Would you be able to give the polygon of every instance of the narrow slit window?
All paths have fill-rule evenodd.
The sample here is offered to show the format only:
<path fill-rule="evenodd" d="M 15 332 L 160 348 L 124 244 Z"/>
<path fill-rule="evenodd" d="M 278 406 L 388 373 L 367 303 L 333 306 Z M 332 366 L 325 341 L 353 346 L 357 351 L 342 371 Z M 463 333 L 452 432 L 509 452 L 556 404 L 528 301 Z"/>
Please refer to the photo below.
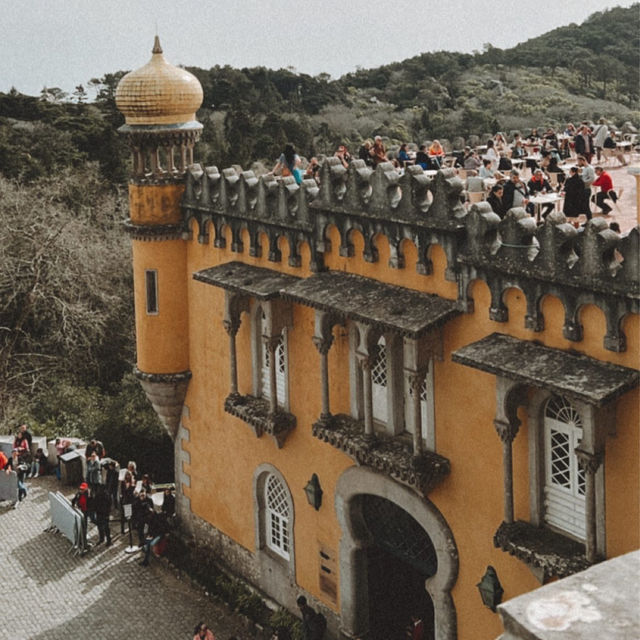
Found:
<path fill-rule="evenodd" d="M 157 270 L 145 270 L 146 290 L 146 306 L 147 314 L 158 314 L 158 301 L 157 278 Z"/>

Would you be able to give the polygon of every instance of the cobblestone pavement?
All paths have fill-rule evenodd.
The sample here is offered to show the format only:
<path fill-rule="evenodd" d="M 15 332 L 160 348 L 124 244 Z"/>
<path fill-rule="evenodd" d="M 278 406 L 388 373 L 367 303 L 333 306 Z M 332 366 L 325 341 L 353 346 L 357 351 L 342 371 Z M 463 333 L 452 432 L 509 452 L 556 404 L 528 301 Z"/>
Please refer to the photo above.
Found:
<path fill-rule="evenodd" d="M 128 546 L 128 535 L 120 536 L 119 523 L 112 523 L 113 547 L 107 548 L 101 544 L 82 557 L 69 554 L 71 545 L 62 535 L 44 531 L 50 526 L 48 490 L 59 490 L 68 495 L 72 494 L 72 488 L 61 486 L 53 476 L 28 481 L 28 497 L 14 509 L 7 503 L 0 503 L 0 601 L 3 605 L 0 639 L 27 640 L 74 640 L 84 638 L 107 640 L 142 638 L 152 640 L 176 640 L 191 639 L 196 622 L 205 621 L 215 633 L 217 640 L 227 640 L 232 636 L 245 640 L 252 637 L 239 618 L 229 613 L 224 606 L 210 600 L 187 579 L 181 581 L 161 562 L 152 557 L 150 568 L 140 567 L 141 553 L 126 555 L 123 549 Z M 97 528 L 90 524 L 89 541 L 97 541 Z"/>

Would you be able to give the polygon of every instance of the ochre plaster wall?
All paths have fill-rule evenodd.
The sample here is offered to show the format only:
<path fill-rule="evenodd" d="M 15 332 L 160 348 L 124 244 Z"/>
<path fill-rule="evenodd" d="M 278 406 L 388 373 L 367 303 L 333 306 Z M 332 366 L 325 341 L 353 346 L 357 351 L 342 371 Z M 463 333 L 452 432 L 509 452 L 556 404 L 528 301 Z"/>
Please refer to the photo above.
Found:
<path fill-rule="evenodd" d="M 281 241 L 282 261 L 274 264 L 267 261 L 268 246 L 263 236 L 263 258 L 249 257 L 247 234 L 243 254 L 212 247 L 213 230 L 208 245 L 188 242 L 185 286 L 176 281 L 176 297 L 188 291 L 189 363 L 193 374 L 186 401 L 191 415 L 183 421 L 190 430 L 191 465 L 184 470 L 191 474 L 191 488 L 185 488 L 194 512 L 251 551 L 255 547 L 252 475 L 259 463 L 270 462 L 286 477 L 295 506 L 296 579 L 298 584 L 331 607 L 338 609 L 319 589 L 318 545 L 326 545 L 338 555 L 340 532 L 332 502 L 337 478 L 353 462 L 345 455 L 311 436 L 311 425 L 320 413 L 320 358 L 312 344 L 313 310 L 295 305 L 292 330 L 288 333 L 290 409 L 297 417 L 297 427 L 279 451 L 268 434 L 257 440 L 248 425 L 223 411 L 223 401 L 229 390 L 228 339 L 222 328 L 224 291 L 192 280 L 191 273 L 234 259 L 304 277 L 309 276 L 309 247 L 301 247 L 302 268 L 287 266 L 288 246 Z M 503 517 L 502 447 L 493 425 L 495 413 L 495 377 L 451 362 L 451 352 L 496 331 L 559 348 L 580 351 L 598 359 L 633 367 L 638 367 L 639 335 L 637 315 L 624 321 L 629 345 L 625 353 L 615 354 L 602 348 L 605 326 L 603 314 L 594 307 L 583 308 L 584 340 L 576 344 L 561 337 L 565 313 L 559 300 L 549 295 L 542 303 L 546 330 L 536 333 L 524 328 L 525 299 L 516 288 L 505 292 L 504 301 L 509 310 L 509 322 L 499 323 L 489 320 L 490 295 L 487 286 L 479 280 L 471 288 L 476 310 L 450 321 L 444 329 L 444 360 L 434 364 L 436 449 L 453 463 L 450 477 L 429 496 L 443 514 L 455 536 L 460 558 L 459 578 L 452 592 L 457 610 L 459 639 L 494 638 L 502 631 L 498 616 L 482 606 L 476 585 L 489 564 L 495 566 L 508 599 L 539 585 L 525 564 L 493 547 L 493 535 Z M 640 526 L 638 510 L 638 390 L 626 394 L 617 405 L 617 436 L 608 438 L 606 458 L 607 539 L 610 556 L 637 548 Z M 328 232 L 332 251 L 325 256 L 326 266 L 455 299 L 458 287 L 444 279 L 445 257 L 441 247 L 432 247 L 433 275 L 423 276 L 415 273 L 416 249 L 409 241 L 404 243 L 406 267 L 398 270 L 388 267 L 389 250 L 386 238 L 378 237 L 379 262 L 371 264 L 362 260 L 363 239 L 359 233 L 353 233 L 354 258 L 339 257 L 340 237 L 334 226 Z M 344 328 L 334 328 L 336 341 L 329 354 L 332 412 L 349 411 L 348 344 Z M 515 510 L 517 518 L 529 518 L 529 476 L 526 414 L 521 413 L 522 425 L 513 445 Z M 245 315 L 237 339 L 240 393 L 251 393 L 249 317 Z M 317 513 L 307 504 L 303 488 L 313 472 L 317 473 L 325 493 L 322 508 Z M 136 249 L 139 268 L 159 245 L 150 242 L 148 251 Z M 176 262 L 180 250 L 171 248 L 166 255 L 167 264 Z M 227 247 L 232 239 L 226 229 Z"/>
<path fill-rule="evenodd" d="M 148 242 L 133 240 L 134 296 L 137 344 L 137 365 L 140 370 L 149 373 L 176 373 L 189 369 L 189 328 L 187 311 L 186 264 L 186 246 L 182 240 L 168 240 Z M 145 270 L 157 269 L 158 314 L 146 314 L 146 293 Z"/>
<path fill-rule="evenodd" d="M 154 185 L 141 185 L 129 184 L 129 209 L 131 222 L 138 225 L 179 224 L 183 221 L 180 206 L 180 200 L 184 191 L 184 185 L 180 184 Z"/>

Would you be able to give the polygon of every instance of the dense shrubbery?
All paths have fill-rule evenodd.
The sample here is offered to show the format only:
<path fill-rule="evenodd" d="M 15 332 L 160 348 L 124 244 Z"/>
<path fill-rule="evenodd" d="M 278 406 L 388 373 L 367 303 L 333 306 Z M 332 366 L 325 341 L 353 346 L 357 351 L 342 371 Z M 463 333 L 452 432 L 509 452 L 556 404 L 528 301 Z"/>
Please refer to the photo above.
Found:
<path fill-rule="evenodd" d="M 122 462 L 134 457 L 143 470 L 153 471 L 155 479 L 173 479 L 173 447 L 132 375 L 134 346 L 133 325 L 132 276 L 129 241 L 119 228 L 125 206 L 124 191 L 103 180 L 96 166 L 84 164 L 73 170 L 63 169 L 54 177 L 41 177 L 26 185 L 0 176 L 0 213 L 3 223 L 0 229 L 0 422 L 8 432 L 19 421 L 28 420 L 37 433 L 101 438 L 110 455 Z"/>

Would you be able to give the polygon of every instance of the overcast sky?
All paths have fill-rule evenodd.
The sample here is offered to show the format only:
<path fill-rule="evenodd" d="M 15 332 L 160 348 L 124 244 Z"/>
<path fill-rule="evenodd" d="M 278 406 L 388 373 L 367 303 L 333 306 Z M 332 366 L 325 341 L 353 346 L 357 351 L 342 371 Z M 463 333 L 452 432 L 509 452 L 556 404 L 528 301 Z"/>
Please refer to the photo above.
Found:
<path fill-rule="evenodd" d="M 328 72 L 335 78 L 360 66 L 370 68 L 409 57 L 422 52 L 440 50 L 470 52 L 481 49 L 487 41 L 502 49 L 571 22 L 580 23 L 594 12 L 615 6 L 630 6 L 634 0 L 540 0 L 520 2 L 513 0 L 415 0 L 411 2 L 396 0 L 197 0 L 0 0 L 0 91 L 7 91 L 13 86 L 23 93 L 37 95 L 45 85 L 71 91 L 76 85 L 117 70 L 138 68 L 148 60 L 157 26 L 166 57 L 172 63 L 209 68 L 217 64 L 243 67 L 263 65 L 274 69 L 290 66 L 309 74 Z"/>

